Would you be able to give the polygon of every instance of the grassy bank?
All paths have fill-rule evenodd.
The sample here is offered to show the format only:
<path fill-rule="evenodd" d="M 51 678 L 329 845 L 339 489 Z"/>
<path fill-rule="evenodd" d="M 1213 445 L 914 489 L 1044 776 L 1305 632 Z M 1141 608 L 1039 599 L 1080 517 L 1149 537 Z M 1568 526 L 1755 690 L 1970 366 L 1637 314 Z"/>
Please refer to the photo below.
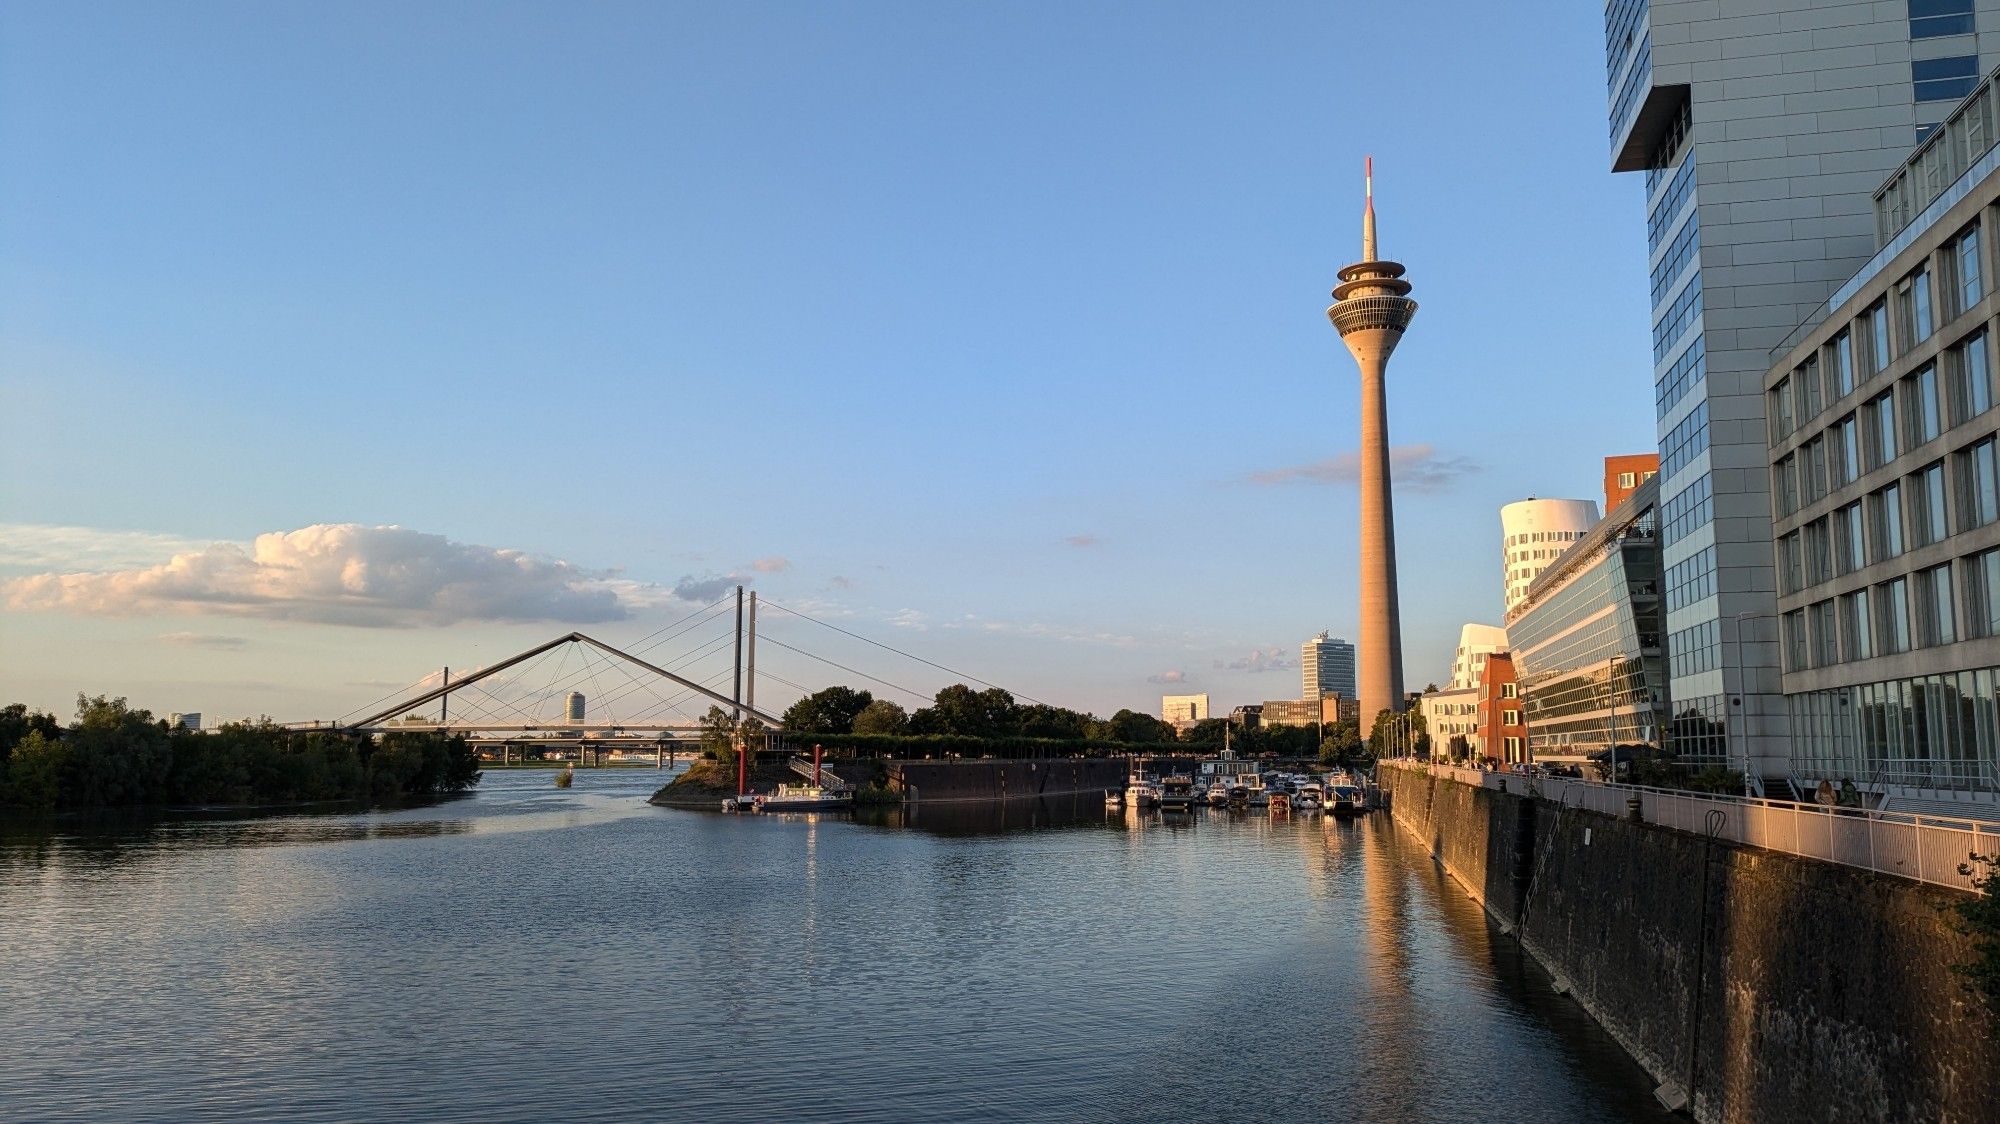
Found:
<path fill-rule="evenodd" d="M 665 806 L 692 807 L 715 810 L 723 798 L 737 795 L 737 775 L 735 767 L 704 759 L 695 762 L 688 770 L 660 789 L 650 799 L 651 803 Z M 798 782 L 800 778 L 784 765 L 764 764 L 751 767 L 748 780 L 751 790 L 768 793 L 775 790 L 777 784 Z"/>

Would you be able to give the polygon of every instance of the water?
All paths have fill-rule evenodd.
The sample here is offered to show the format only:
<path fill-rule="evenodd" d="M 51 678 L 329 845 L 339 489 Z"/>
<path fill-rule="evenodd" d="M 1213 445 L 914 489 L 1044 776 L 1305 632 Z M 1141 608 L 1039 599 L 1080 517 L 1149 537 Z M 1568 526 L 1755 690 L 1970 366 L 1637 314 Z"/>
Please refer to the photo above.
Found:
<path fill-rule="evenodd" d="M 559 792 L 546 772 L 489 772 L 477 796 L 404 812 L 0 831 L 0 1120 L 306 1119 L 1028 1121 L 1316 1121 L 1661 1120 L 1643 1073 L 1525 959 L 1385 816 L 1325 824 L 1203 811 L 1186 826 L 1102 811 L 1094 801 L 855 823 L 841 818 L 727 816 L 647 807 L 655 772 L 579 771 L 576 788 Z"/>

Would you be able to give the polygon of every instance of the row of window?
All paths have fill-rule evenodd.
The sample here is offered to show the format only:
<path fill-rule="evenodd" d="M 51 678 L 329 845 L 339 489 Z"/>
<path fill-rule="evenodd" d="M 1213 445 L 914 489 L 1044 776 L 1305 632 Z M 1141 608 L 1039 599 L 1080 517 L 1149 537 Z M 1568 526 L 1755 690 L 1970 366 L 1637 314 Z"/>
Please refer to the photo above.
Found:
<path fill-rule="evenodd" d="M 1970 94 L 1978 84 L 1979 73 L 1977 56 L 1955 56 L 1942 58 L 1912 60 L 1912 78 L 1916 101 L 1920 103 L 1935 101 L 1957 101 Z"/>
<path fill-rule="evenodd" d="M 1669 613 L 1714 595 L 1716 591 L 1716 573 L 1715 550 L 1712 546 L 1665 570 L 1666 608 Z"/>
<path fill-rule="evenodd" d="M 1974 0 L 1909 0 L 1909 26 L 1912 40 L 1950 35 L 1974 33 Z"/>
<path fill-rule="evenodd" d="M 1659 363 L 1683 333 L 1701 314 L 1701 273 L 1696 272 L 1673 306 L 1655 322 L 1653 334 L 1655 364 Z"/>
<path fill-rule="evenodd" d="M 1894 292 L 1896 333 L 1890 331 L 1890 305 L 1887 299 L 1870 307 L 1856 324 L 1839 333 L 1771 388 L 1768 405 L 1771 444 L 1776 445 L 1796 429 L 1810 424 L 1822 411 L 1854 391 L 1857 385 L 1854 346 L 1856 332 L 1865 338 L 1871 376 L 1888 369 L 1894 355 L 1905 354 L 1932 335 L 1938 323 L 1934 310 L 1934 286 L 1937 282 L 1928 264 L 1920 266 L 1896 285 Z M 1942 280 L 1949 318 L 1972 309 L 1984 296 L 1982 259 L 1978 223 L 1972 224 L 1944 248 L 1941 264 L 1946 275 Z"/>
<path fill-rule="evenodd" d="M 1675 679 L 1716 669 L 1721 666 L 1721 628 L 1719 619 L 1710 619 L 1669 635 L 1667 644 L 1669 677 Z"/>
<path fill-rule="evenodd" d="M 1927 364 L 1778 460 L 1773 468 L 1773 493 L 1779 516 L 1790 515 L 1938 437 L 1987 413 L 1994 405 L 1993 373 L 1984 329 L 1947 351 L 1943 357 L 1948 376 L 1948 394 L 1940 385 L 1938 363 Z"/>
<path fill-rule="evenodd" d="M 1663 481 L 1671 481 L 1680 470 L 1684 468 L 1709 447 L 1708 404 L 1704 400 L 1674 427 L 1661 443 L 1661 460 L 1659 475 Z"/>
<path fill-rule="evenodd" d="M 1914 220 L 1915 216 L 1938 197 L 1993 145 L 1995 136 L 1991 90 L 1982 87 L 1938 127 L 1943 133 L 1895 175 L 1876 196 L 1879 243 L 1886 245 Z"/>
<path fill-rule="evenodd" d="M 1663 545 L 1670 546 L 1710 521 L 1712 513 L 1712 493 L 1711 476 L 1704 474 L 1663 505 L 1661 510 Z"/>
<path fill-rule="evenodd" d="M 1699 226 L 1697 213 L 1691 215 L 1673 245 L 1654 267 L 1651 273 L 1651 298 L 1649 306 L 1657 306 L 1673 282 L 1678 279 L 1691 259 L 1699 252 L 1698 238 Z"/>
<path fill-rule="evenodd" d="M 1648 221 L 1648 256 L 1657 249 L 1678 216 L 1693 187 L 1695 161 L 1690 160 L 1683 163 L 1670 186 L 1650 213 Z"/>
<path fill-rule="evenodd" d="M 1837 577 L 1947 539 L 1950 535 L 2000 522 L 2000 439 L 1990 437 L 1952 455 L 1950 480 L 1941 459 L 1777 540 L 1779 581 L 1782 593 L 1797 593 Z"/>
<path fill-rule="evenodd" d="M 1961 638 L 2000 636 L 2000 550 L 1989 550 L 1819 602 L 1783 615 L 1785 670 L 1798 671 L 1953 643 Z"/>
<path fill-rule="evenodd" d="M 1524 532 L 1507 537 L 1505 545 L 1509 547 L 1531 543 L 1556 542 L 1569 543 L 1582 537 L 1585 532 L 1570 530 L 1561 531 L 1546 531 Z"/>
<path fill-rule="evenodd" d="M 1678 403 L 1705 375 L 1705 339 L 1698 335 L 1669 370 L 1660 376 L 1656 383 L 1656 420 L 1664 419 Z"/>

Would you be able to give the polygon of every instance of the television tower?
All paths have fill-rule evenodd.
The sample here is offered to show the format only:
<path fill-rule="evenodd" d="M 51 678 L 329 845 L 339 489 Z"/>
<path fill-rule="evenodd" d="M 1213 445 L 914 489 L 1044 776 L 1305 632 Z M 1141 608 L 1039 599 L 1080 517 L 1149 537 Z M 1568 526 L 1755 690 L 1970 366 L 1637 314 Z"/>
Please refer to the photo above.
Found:
<path fill-rule="evenodd" d="M 1327 315 L 1358 364 L 1361 384 L 1360 511 L 1360 642 L 1357 654 L 1359 721 L 1364 739 L 1380 710 L 1401 711 L 1404 703 L 1386 400 L 1387 361 L 1416 312 L 1402 264 L 1378 259 L 1372 188 L 1372 156 L 1365 163 L 1365 196 L 1361 261 L 1342 267 Z"/>

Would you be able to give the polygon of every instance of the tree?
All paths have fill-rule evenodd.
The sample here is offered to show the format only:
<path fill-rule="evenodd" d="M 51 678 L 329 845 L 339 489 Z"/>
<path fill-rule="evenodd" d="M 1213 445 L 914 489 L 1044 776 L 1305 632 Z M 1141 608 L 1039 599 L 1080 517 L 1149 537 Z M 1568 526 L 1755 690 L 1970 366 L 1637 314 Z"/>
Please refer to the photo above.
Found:
<path fill-rule="evenodd" d="M 732 769 L 736 766 L 736 746 L 739 733 L 737 724 L 727 711 L 713 704 L 698 722 L 703 755 L 713 759 Z"/>
<path fill-rule="evenodd" d="M 842 686 L 833 686 L 803 697 L 786 710 L 781 719 L 781 726 L 786 732 L 808 734 L 845 734 L 853 731 L 855 718 L 874 701 L 871 692 Z"/>
<path fill-rule="evenodd" d="M 1175 740 L 1175 732 L 1172 726 L 1159 718 L 1122 708 L 1109 719 L 1095 724 L 1098 728 L 1094 733 L 1106 740 L 1129 743 L 1149 744 Z"/>
<path fill-rule="evenodd" d="M 1070 740 L 1081 740 L 1087 737 L 1092 719 L 1090 715 L 1066 708 L 1037 703 L 1018 709 L 1016 717 L 1016 731 L 1024 737 Z"/>
<path fill-rule="evenodd" d="M 1019 726 L 1017 708 L 1010 693 L 997 687 L 977 692 L 965 684 L 955 684 L 938 691 L 931 707 L 919 710 L 910 718 L 910 732 L 917 734 L 952 734 L 979 737 L 998 737 L 1013 734 Z"/>
<path fill-rule="evenodd" d="M 1225 718 L 1212 718 L 1199 721 L 1180 731 L 1177 739 L 1186 744 L 1209 746 L 1219 746 L 1224 743 L 1230 722 Z"/>
<path fill-rule="evenodd" d="M 1399 753 L 1412 753 L 1420 757 L 1429 755 L 1430 743 L 1424 717 L 1420 710 L 1413 708 L 1400 714 L 1386 709 L 1376 714 L 1368 740 L 1368 750 L 1375 757 L 1393 756 Z"/>
<path fill-rule="evenodd" d="M 909 718 L 903 707 L 889 700 L 877 699 L 870 702 L 856 714 L 851 725 L 851 732 L 855 734 L 882 735 L 902 735 L 909 725 Z"/>
<path fill-rule="evenodd" d="M 39 711 L 30 712 L 25 704 L 16 703 L 0 708 L 0 768 L 4 766 L 15 748 L 32 732 L 39 732 L 48 740 L 59 739 L 63 733 L 61 723 L 54 715 Z"/>
<path fill-rule="evenodd" d="M 1320 742 L 1320 760 L 1327 764 L 1343 766 L 1351 765 L 1361 758 L 1363 747 L 1356 720 L 1338 721 Z"/>

